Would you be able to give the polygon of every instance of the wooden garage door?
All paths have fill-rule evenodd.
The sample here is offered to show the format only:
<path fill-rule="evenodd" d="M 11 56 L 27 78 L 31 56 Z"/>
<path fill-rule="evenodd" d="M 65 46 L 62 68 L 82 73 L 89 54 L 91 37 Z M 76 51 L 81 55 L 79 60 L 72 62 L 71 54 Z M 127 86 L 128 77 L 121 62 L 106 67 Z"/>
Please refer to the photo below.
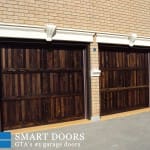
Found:
<path fill-rule="evenodd" d="M 1 99 L 2 105 L 2 122 L 4 129 L 8 129 L 24 127 L 43 124 L 54 122 L 84 118 L 84 105 L 83 62 L 83 47 L 77 46 L 46 46 L 28 45 L 8 44 L 1 47 L 1 57 L 2 67 L 1 71 L 2 75 L 2 87 L 1 85 L 2 93 Z"/>
<path fill-rule="evenodd" d="M 109 45 L 111 46 L 105 45 L 100 45 L 99 48 L 99 56 L 100 68 L 102 72 L 100 79 L 100 85 L 101 107 L 101 115 L 109 114 L 134 109 L 140 108 L 147 107 L 149 103 L 149 91 L 148 70 L 148 50 L 147 50 L 143 48 L 133 48 L 117 46 Z"/>

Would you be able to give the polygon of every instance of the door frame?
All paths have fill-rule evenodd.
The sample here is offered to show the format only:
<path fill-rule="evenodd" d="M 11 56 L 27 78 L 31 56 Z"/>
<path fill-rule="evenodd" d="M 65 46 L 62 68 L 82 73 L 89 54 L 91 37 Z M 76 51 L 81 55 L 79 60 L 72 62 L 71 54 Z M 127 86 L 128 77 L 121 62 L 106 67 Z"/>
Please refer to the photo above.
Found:
<path fill-rule="evenodd" d="M 88 86 L 89 82 L 87 81 L 89 81 L 88 76 L 88 64 L 87 59 L 88 61 L 88 54 L 87 56 L 88 51 L 87 53 L 88 49 L 88 48 L 87 46 L 84 50 L 83 48 L 83 72 L 84 86 L 84 111 L 85 119 L 88 119 L 89 117 L 89 112 L 90 114 L 89 109 L 88 103 L 89 105 L 88 98 L 89 100 L 88 95 L 88 88 L 89 90 Z"/>
<path fill-rule="evenodd" d="M 4 131 L 3 120 L 3 107 L 2 94 L 2 61 L 0 61 L 0 131 Z M 0 50 L 0 60 L 2 56 L 1 51 Z"/>
<path fill-rule="evenodd" d="M 148 52 L 148 74 L 149 86 L 149 108 L 150 106 L 150 52 Z"/>

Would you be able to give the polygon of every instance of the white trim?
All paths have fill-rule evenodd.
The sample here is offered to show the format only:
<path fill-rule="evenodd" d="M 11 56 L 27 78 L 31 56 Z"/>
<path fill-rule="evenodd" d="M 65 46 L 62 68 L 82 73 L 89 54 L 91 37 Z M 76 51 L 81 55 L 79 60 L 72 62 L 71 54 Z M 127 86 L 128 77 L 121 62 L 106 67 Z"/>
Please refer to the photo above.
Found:
<path fill-rule="evenodd" d="M 47 36 L 46 35 L 45 29 L 43 27 L 31 26 L 23 25 L 19 25 L 11 24 L 13 25 L 7 24 L 0 24 L 0 37 L 9 38 L 19 38 L 34 39 L 46 39 Z"/>
<path fill-rule="evenodd" d="M 128 45 L 129 44 L 128 39 L 128 37 L 126 36 L 120 35 L 106 34 L 102 34 L 104 33 L 100 34 L 97 34 L 96 38 L 96 42 L 101 43 L 117 44 L 121 44 Z"/>
<path fill-rule="evenodd" d="M 148 46 L 149 48 L 150 44 L 150 38 L 137 38 L 137 40 L 136 40 L 134 45 L 139 46 Z"/>
<path fill-rule="evenodd" d="M 55 40 L 72 41 L 89 42 L 93 42 L 93 37 L 94 33 L 92 32 L 88 32 L 79 30 L 62 28 L 56 28 L 56 26 L 52 24 L 49 24 L 45 26 L 34 26 L 30 25 L 14 24 L 10 24 L 0 23 L 0 37 L 7 38 L 17 38 L 34 39 L 40 39 L 48 41 Z"/>
<path fill-rule="evenodd" d="M 88 42 L 93 42 L 93 37 L 94 33 L 87 32 L 83 32 L 79 31 L 69 30 L 58 29 L 57 28 L 56 33 L 52 39 L 55 40 L 71 41 L 75 41 Z"/>
<path fill-rule="evenodd" d="M 129 38 L 130 34 L 129 36 L 127 35 L 111 34 L 99 33 L 101 34 L 97 34 L 96 41 L 96 42 L 100 43 L 113 44 L 119 44 L 126 45 L 130 45 L 130 41 Z M 150 46 L 150 38 L 138 37 L 137 37 L 134 42 L 134 45 L 137 46 Z"/>
<path fill-rule="evenodd" d="M 149 80 L 150 78 L 150 52 L 148 52 L 148 72 Z M 150 80 L 149 81 L 149 108 L 150 106 Z"/>
<path fill-rule="evenodd" d="M 16 38 L 35 39 L 39 39 L 49 41 L 56 40 L 69 41 L 88 42 L 93 42 L 93 37 L 96 32 L 92 31 L 80 30 L 76 29 L 62 28 L 56 28 L 56 26 L 52 24 L 49 24 L 45 26 L 37 26 L 18 24 L 0 23 L 0 37 L 5 38 Z M 96 42 L 101 43 L 115 44 L 130 45 L 130 35 L 126 35 L 106 33 L 98 33 L 96 37 Z M 150 46 L 150 38 L 141 37 L 137 37 L 134 42 L 133 45 L 138 46 Z"/>

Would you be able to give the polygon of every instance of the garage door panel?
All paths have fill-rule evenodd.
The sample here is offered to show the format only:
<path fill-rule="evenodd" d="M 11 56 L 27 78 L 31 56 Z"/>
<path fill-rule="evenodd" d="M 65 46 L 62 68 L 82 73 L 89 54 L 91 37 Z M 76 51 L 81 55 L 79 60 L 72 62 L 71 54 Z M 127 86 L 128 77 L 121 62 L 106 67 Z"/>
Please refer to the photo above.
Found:
<path fill-rule="evenodd" d="M 101 75 L 102 79 L 101 79 L 102 81 L 101 88 L 106 88 L 121 87 L 134 86 L 147 85 L 148 81 L 147 77 L 146 79 L 145 77 L 146 77 L 148 73 L 146 69 L 144 70 L 138 69 L 134 70 L 130 69 L 113 69 L 113 72 L 112 69 L 108 70 L 109 69 L 105 70 L 102 69 L 102 71 L 103 71 Z"/>
<path fill-rule="evenodd" d="M 40 121 L 41 119 L 42 121 L 41 110 L 41 100 L 38 98 L 30 98 L 30 96 L 28 99 L 24 99 L 20 100 L 23 102 L 21 102 L 22 106 L 21 104 L 22 108 L 21 107 L 22 115 L 22 120 L 25 126 L 28 124 L 32 124 L 31 123 L 35 124 L 35 123 Z"/>
<path fill-rule="evenodd" d="M 49 47 L 43 46 L 32 46 L 28 44 L 22 45 L 13 45 L 9 44 L 1 48 L 2 78 L 2 96 L 4 125 L 4 129 L 12 129 L 16 128 L 25 127 L 54 122 L 84 118 L 84 106 L 83 67 L 83 47 L 61 46 L 53 46 Z"/>
<path fill-rule="evenodd" d="M 100 45 L 99 48 L 99 52 L 100 70 L 102 70 L 102 73 L 100 79 L 100 85 L 101 107 L 101 114 L 107 114 L 134 109 L 148 106 L 149 100 L 149 95 L 148 91 L 149 87 L 148 82 L 148 50 L 144 50 L 139 48 L 138 49 L 134 48 L 130 48 L 121 46 L 116 46 Z"/>
<path fill-rule="evenodd" d="M 8 129 L 12 127 L 20 127 L 22 123 L 21 107 L 21 102 L 19 101 L 17 101 L 13 99 L 5 101 L 3 103 L 3 123 L 6 129 Z"/>

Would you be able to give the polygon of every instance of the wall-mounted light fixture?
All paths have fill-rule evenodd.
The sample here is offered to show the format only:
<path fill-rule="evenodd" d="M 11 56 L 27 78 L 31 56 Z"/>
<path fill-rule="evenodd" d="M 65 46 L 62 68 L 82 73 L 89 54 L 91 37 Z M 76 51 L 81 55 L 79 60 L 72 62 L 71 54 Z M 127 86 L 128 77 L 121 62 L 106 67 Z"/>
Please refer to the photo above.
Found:
<path fill-rule="evenodd" d="M 129 44 L 130 47 L 133 47 L 136 39 L 137 38 L 137 34 L 136 33 L 132 33 L 132 34 L 128 36 Z"/>
<path fill-rule="evenodd" d="M 101 74 L 101 70 L 97 69 L 99 68 L 95 68 L 91 70 L 91 76 L 94 77 L 99 77 Z"/>

